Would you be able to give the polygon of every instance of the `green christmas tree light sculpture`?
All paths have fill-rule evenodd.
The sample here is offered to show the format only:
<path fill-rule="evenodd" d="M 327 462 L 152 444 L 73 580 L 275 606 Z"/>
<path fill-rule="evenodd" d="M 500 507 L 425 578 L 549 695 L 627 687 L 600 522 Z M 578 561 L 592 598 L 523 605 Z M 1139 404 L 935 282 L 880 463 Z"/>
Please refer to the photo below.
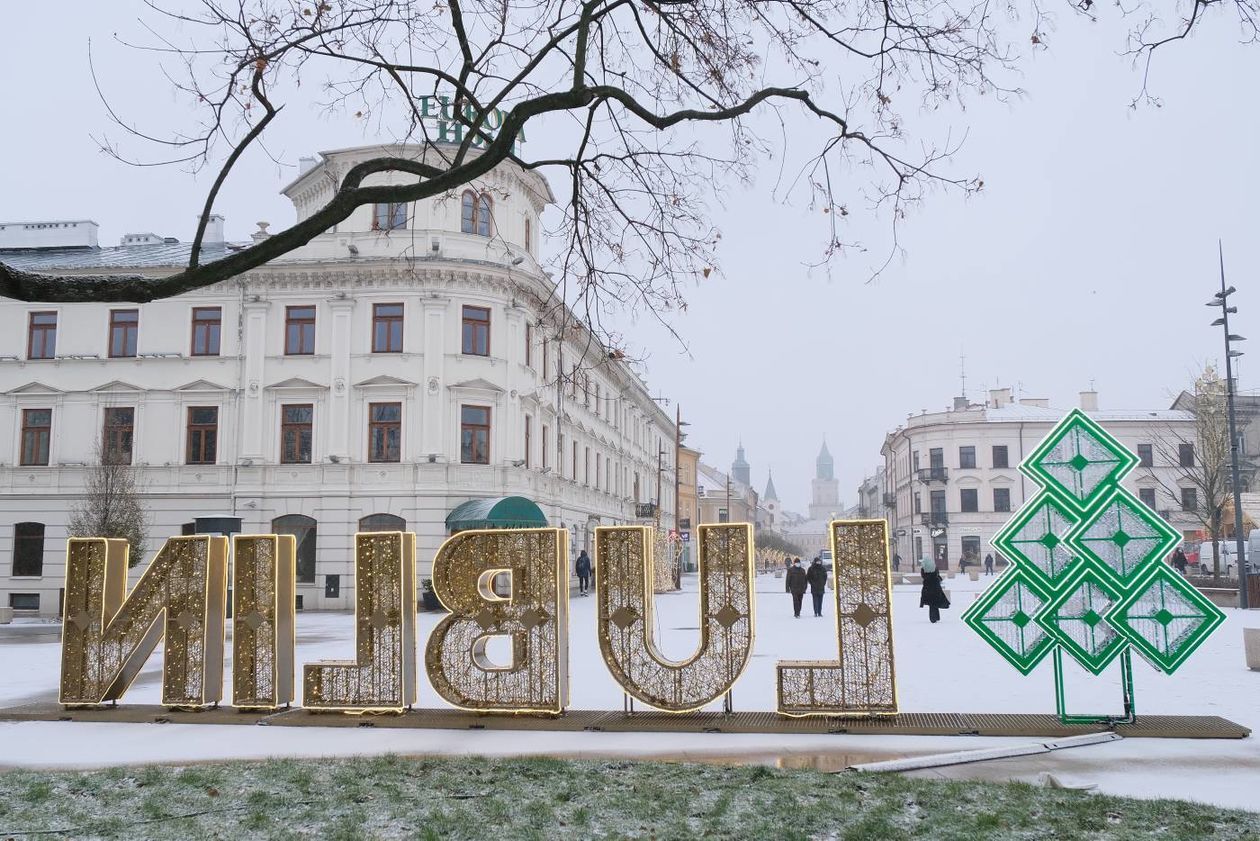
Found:
<path fill-rule="evenodd" d="M 1041 488 L 1001 529 L 992 542 L 1011 562 L 1012 567 L 964 613 L 963 620 L 1025 676 L 1050 654 L 1054 659 L 1057 713 L 1064 723 L 1135 721 L 1130 648 L 1137 650 L 1155 669 L 1173 674 L 1224 619 L 1224 614 L 1164 561 L 1181 536 L 1119 483 L 1137 464 L 1139 459 L 1079 409 L 1067 415 L 1018 468 Z M 1062 658 L 1065 651 L 1088 672 L 1098 676 L 1119 657 L 1124 697 L 1125 716 L 1073 715 L 1066 711 Z"/>

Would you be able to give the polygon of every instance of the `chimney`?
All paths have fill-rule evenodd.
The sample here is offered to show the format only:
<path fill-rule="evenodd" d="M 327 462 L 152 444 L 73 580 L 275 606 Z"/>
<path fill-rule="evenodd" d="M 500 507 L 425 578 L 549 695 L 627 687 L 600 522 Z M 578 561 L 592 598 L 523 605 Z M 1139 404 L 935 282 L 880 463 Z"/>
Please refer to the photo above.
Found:
<path fill-rule="evenodd" d="M 1005 388 L 991 389 L 989 392 L 989 406 L 992 408 L 1000 408 L 1012 402 L 1012 390 L 1009 387 Z"/>
<path fill-rule="evenodd" d="M 953 401 L 953 411 L 962 411 L 967 409 L 969 405 L 969 400 L 964 396 L 956 396 Z"/>
<path fill-rule="evenodd" d="M 305 156 L 299 158 L 299 175 L 304 174 L 317 166 L 315 157 Z"/>
<path fill-rule="evenodd" d="M 1098 410 L 1098 393 L 1094 390 L 1088 390 L 1079 392 L 1079 405 L 1081 410 L 1089 412 Z"/>
<path fill-rule="evenodd" d="M 203 245 L 222 244 L 225 242 L 224 235 L 224 217 L 219 214 L 212 214 L 206 226 L 202 242 Z"/>

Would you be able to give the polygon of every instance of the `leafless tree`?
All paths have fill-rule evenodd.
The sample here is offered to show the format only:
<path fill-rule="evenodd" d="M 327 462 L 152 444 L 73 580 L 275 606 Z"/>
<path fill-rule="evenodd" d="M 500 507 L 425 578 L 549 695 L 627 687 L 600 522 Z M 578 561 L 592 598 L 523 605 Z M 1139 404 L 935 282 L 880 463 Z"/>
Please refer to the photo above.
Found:
<path fill-rule="evenodd" d="M 128 144 L 101 139 L 106 151 L 139 163 L 167 162 L 213 173 L 186 267 L 168 276 L 47 276 L 0 265 L 0 295 L 27 301 L 150 301 L 218 283 L 287 254 L 340 222 L 361 205 L 443 197 L 505 163 L 556 175 L 562 218 L 551 233 L 561 245 L 550 264 L 557 301 L 570 305 L 601 338 L 606 308 L 633 307 L 657 313 L 685 306 L 684 289 L 718 270 L 719 233 L 710 222 L 709 203 L 774 155 L 781 161 L 775 195 L 801 194 L 822 224 L 820 261 L 863 245 L 848 238 L 843 219 L 855 209 L 885 214 L 895 229 L 909 207 L 934 187 L 980 190 L 980 177 L 951 173 L 941 165 L 958 144 L 947 134 L 936 142 L 907 132 L 902 113 L 923 113 L 973 97 L 1008 95 L 1022 45 L 1044 48 L 1049 26 L 1039 2 L 995 4 L 971 0 L 436 0 L 148 0 L 147 48 L 196 115 L 193 126 L 145 128 L 110 110 Z M 312 90 L 321 110 L 363 120 L 391 138 L 380 155 L 341 172 L 334 197 L 307 218 L 245 249 L 203 263 L 202 245 L 208 218 L 243 154 L 266 145 L 287 107 L 309 105 Z M 1132 52 L 1138 62 L 1190 31 L 1217 5 L 1236 8 L 1246 36 L 1254 35 L 1255 0 L 1196 0 L 1164 36 L 1155 3 L 1179 6 L 1187 0 L 1136 0 Z M 787 169 L 782 146 L 805 125 L 804 163 Z M 447 127 L 440 136 L 427 108 L 445 96 Z M 131 144 L 154 144 L 167 154 L 137 160 Z M 526 154 L 520 141 L 527 131 L 548 135 Z M 1092 0 L 1073 0 L 1081 14 L 1096 14 Z M 384 173 L 405 183 L 381 184 Z"/>
<path fill-rule="evenodd" d="M 1171 431 L 1157 437 L 1153 444 L 1153 454 L 1159 462 L 1172 466 L 1171 472 L 1150 471 L 1164 491 L 1175 499 L 1181 499 L 1181 488 L 1193 488 L 1196 496 L 1196 506 L 1189 511 L 1212 541 L 1214 575 L 1219 578 L 1221 570 L 1219 541 L 1223 537 L 1222 520 L 1225 507 L 1230 498 L 1229 474 L 1230 466 L 1230 451 L 1226 399 L 1226 385 L 1213 366 L 1207 365 L 1195 380 L 1193 393 L 1184 394 L 1178 402 L 1194 415 L 1194 426 L 1184 432 Z"/>
<path fill-rule="evenodd" d="M 109 457 L 98 443 L 93 464 L 88 469 L 82 500 L 72 512 L 68 530 L 71 537 L 102 537 L 127 539 L 130 547 L 129 566 L 135 566 L 144 558 L 149 523 L 140 499 L 134 467 L 123 459 Z"/>

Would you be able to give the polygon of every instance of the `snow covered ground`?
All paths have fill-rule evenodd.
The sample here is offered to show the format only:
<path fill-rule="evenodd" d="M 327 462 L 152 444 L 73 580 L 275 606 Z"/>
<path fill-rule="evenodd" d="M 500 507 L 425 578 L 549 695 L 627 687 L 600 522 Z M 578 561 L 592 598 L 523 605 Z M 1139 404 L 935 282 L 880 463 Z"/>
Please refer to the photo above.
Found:
<path fill-rule="evenodd" d="M 42 722 L 0 723 L 0 767 L 90 767 L 143 762 L 180 762 L 278 756 L 338 756 L 388 753 L 663 757 L 685 759 L 749 759 L 840 768 L 849 762 L 1027 743 L 1036 740 L 965 737 L 786 736 L 782 735 L 505 732 Z M 981 780 L 1022 779 L 1033 781 L 1045 770 L 1067 783 L 1090 782 L 1111 793 L 1151 797 L 1175 797 L 1260 810 L 1260 737 L 1222 741 L 1132 739 L 1027 758 L 996 761 L 919 773 Z M 958 619 L 990 579 L 975 583 L 959 578 L 946 582 L 955 603 L 938 625 L 931 625 L 918 605 L 918 587 L 898 585 L 894 593 L 895 657 L 901 710 L 919 712 L 1054 712 L 1053 680 L 1049 660 L 1023 678 Z M 1260 612 L 1229 611 L 1227 621 L 1174 677 L 1162 676 L 1135 657 L 1137 708 L 1140 714 L 1221 715 L 1260 733 L 1260 673 L 1245 668 L 1241 628 L 1260 627 Z M 763 575 L 758 581 L 757 632 L 752 663 L 733 690 L 736 710 L 774 709 L 774 664 L 779 659 L 835 658 L 831 594 L 824 619 L 794 618 L 780 579 Z M 56 699 L 60 646 L 53 628 L 27 624 L 0 627 L 0 707 Z M 574 598 L 570 609 L 571 708 L 620 710 L 623 696 L 599 658 L 593 598 Z M 297 663 L 352 657 L 352 616 L 346 612 L 298 614 Z M 657 633 L 666 656 L 683 658 L 697 642 L 695 576 L 688 576 L 683 593 L 658 596 Z M 1097 679 L 1069 666 L 1069 708 L 1082 713 L 1121 712 L 1116 668 Z M 159 703 L 160 648 L 123 703 Z M 442 706 L 421 671 L 419 706 Z M 419 615 L 421 648 L 438 615 Z"/>

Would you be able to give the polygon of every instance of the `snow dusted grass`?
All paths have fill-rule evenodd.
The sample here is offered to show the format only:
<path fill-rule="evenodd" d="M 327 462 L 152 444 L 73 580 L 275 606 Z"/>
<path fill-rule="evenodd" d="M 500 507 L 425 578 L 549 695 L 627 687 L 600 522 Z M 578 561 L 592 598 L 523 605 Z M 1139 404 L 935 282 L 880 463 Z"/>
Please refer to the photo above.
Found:
<path fill-rule="evenodd" d="M 583 839 L 592 838 L 847 839 L 877 841 L 907 837 L 931 839 L 1236 839 L 1260 837 L 1260 815 L 1174 801 L 1134 800 L 1012 784 L 922 781 L 891 775 L 829 775 L 813 771 L 709 765 L 543 759 L 416 759 L 387 757 L 341 760 L 284 760 L 175 767 L 114 768 L 95 772 L 8 772 L 0 775 L 0 839 L 37 837 L 185 839 L 189 838 L 450 839 Z"/>

